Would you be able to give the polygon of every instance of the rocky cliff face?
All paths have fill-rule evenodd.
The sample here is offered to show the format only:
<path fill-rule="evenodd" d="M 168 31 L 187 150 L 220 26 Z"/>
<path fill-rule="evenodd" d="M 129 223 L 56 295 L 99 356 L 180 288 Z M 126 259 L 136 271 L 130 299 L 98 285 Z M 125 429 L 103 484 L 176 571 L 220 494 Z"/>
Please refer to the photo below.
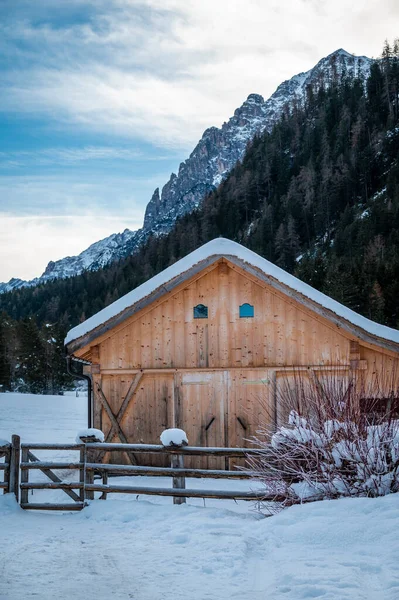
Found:
<path fill-rule="evenodd" d="M 236 163 L 244 155 L 247 145 L 254 136 L 272 128 L 274 124 L 281 116 L 286 105 L 302 101 L 309 85 L 316 89 L 323 84 L 329 84 L 344 72 L 350 77 L 368 75 L 372 61 L 366 57 L 355 57 L 341 49 L 322 59 L 311 71 L 296 75 L 291 79 L 282 83 L 268 100 L 257 94 L 250 94 L 245 102 L 237 109 L 232 117 L 220 128 L 212 127 L 206 130 L 201 139 L 187 160 L 181 164 L 177 175 L 173 173 L 160 194 L 158 188 L 147 206 L 144 222 L 144 230 L 155 228 L 159 230 L 167 230 L 177 217 L 194 209 L 208 192 L 219 185 Z"/>
<path fill-rule="evenodd" d="M 324 84 L 328 85 L 344 73 L 349 77 L 359 76 L 364 77 L 368 75 L 372 60 L 366 57 L 356 57 L 341 49 L 320 60 L 315 67 L 307 72 L 299 74 L 281 84 L 270 98 L 265 101 L 261 95 L 251 93 L 244 103 L 235 111 L 233 116 L 219 128 L 211 127 L 205 131 L 201 139 L 187 160 L 181 163 L 177 175 L 173 173 L 160 192 L 157 187 L 146 208 L 143 228 L 134 232 L 127 230 L 120 234 L 114 234 L 92 245 L 78 256 L 70 257 L 54 262 L 50 262 L 42 276 L 29 282 L 13 279 L 5 284 L 0 284 L 0 293 L 25 286 L 32 286 L 52 279 L 74 276 L 85 270 L 96 270 L 135 251 L 151 233 L 161 234 L 168 232 L 178 217 L 196 208 L 207 193 L 219 185 L 233 167 L 243 156 L 247 146 L 254 136 L 272 128 L 274 124 L 281 116 L 286 106 L 296 102 L 302 102 L 309 86 L 316 88 Z"/>
<path fill-rule="evenodd" d="M 144 221 L 144 230 L 155 228 L 166 231 L 178 216 L 191 211 L 199 205 L 204 196 L 219 184 L 244 153 L 248 142 L 259 132 L 265 128 L 266 113 L 264 100 L 262 96 L 255 94 L 251 94 L 240 108 L 236 109 L 232 118 L 220 128 L 212 127 L 206 130 L 198 144 L 185 162 L 181 163 L 177 175 L 173 173 L 163 188 L 161 194 L 156 190 L 146 209 Z"/>

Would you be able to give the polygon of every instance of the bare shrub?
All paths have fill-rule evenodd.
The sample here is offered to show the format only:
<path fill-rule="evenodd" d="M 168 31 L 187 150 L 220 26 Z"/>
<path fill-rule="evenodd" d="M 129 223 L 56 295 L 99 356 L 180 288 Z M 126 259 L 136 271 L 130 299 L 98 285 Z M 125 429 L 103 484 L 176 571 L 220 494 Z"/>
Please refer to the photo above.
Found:
<path fill-rule="evenodd" d="M 337 370 L 332 369 L 326 374 L 311 373 L 307 378 L 297 372 L 293 378 L 279 381 L 277 402 L 279 418 L 278 428 L 262 427 L 253 441 L 260 450 L 256 456 L 248 457 L 249 468 L 256 473 L 255 477 L 264 483 L 266 500 L 261 506 L 270 512 L 275 512 L 286 506 L 303 502 L 331 498 L 358 496 L 376 497 L 399 491 L 399 409 L 397 379 L 392 369 L 386 373 L 374 371 L 366 384 L 364 373 L 353 371 L 344 375 Z M 279 502 L 272 502 L 279 496 Z"/>

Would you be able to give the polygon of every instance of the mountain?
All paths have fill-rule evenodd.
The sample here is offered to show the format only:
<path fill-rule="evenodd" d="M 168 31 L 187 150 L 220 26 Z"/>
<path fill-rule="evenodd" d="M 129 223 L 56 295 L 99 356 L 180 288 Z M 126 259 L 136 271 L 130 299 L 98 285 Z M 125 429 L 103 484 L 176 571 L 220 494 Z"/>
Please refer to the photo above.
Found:
<path fill-rule="evenodd" d="M 45 392 L 63 385 L 65 366 L 62 357 L 62 340 L 69 329 L 93 315 L 206 242 L 221 236 L 236 241 L 283 268 L 311 286 L 370 319 L 390 327 L 399 327 L 399 140 L 399 46 L 392 52 L 385 51 L 382 59 L 371 64 L 369 77 L 364 83 L 355 78 L 340 78 L 330 86 L 321 86 L 317 93 L 309 91 L 302 106 L 284 114 L 271 131 L 255 136 L 241 160 L 237 162 L 218 187 L 207 195 L 197 209 L 182 215 L 164 235 L 151 235 L 132 254 L 96 271 L 86 270 L 78 276 L 54 279 L 36 288 L 23 287 L 0 296 L 0 384 L 6 390 L 21 390 L 32 393 Z M 133 237 L 126 245 L 137 243 Z"/>
<path fill-rule="evenodd" d="M 127 229 L 124 232 L 110 235 L 110 236 L 93 244 L 79 255 L 70 257 L 69 256 L 57 261 L 50 261 L 47 266 L 42 276 L 29 281 L 13 278 L 7 283 L 0 283 L 0 293 L 4 293 L 10 291 L 23 287 L 33 287 L 51 280 L 70 277 L 77 275 L 87 270 L 95 271 L 107 265 L 126 256 L 126 249 L 129 243 L 135 245 L 139 245 L 141 241 L 141 234 L 142 230 L 134 231 Z"/>
<path fill-rule="evenodd" d="M 315 67 L 307 72 L 299 74 L 281 84 L 266 102 L 260 94 L 250 94 L 245 102 L 221 128 L 213 127 L 206 130 L 201 139 L 187 160 L 179 166 L 178 176 L 174 172 L 160 194 L 156 189 L 146 209 L 144 221 L 144 230 L 155 229 L 159 231 L 167 231 L 176 218 L 196 208 L 208 192 L 216 188 L 232 169 L 238 160 L 242 159 L 248 144 L 253 138 L 266 130 L 271 131 L 272 127 L 280 118 L 286 106 L 303 100 L 309 85 L 316 89 L 323 84 L 327 84 L 346 71 L 349 77 L 359 76 L 367 78 L 372 60 L 364 56 L 356 57 L 341 49 L 320 60 Z"/>
<path fill-rule="evenodd" d="M 233 116 L 219 128 L 213 127 L 207 129 L 189 157 L 179 167 L 178 174 L 173 173 L 161 192 L 156 189 L 146 208 L 143 228 L 133 232 L 127 229 L 122 233 L 114 234 L 92 245 L 78 256 L 68 257 L 54 262 L 50 262 L 42 276 L 29 281 L 13 278 L 7 283 L 0 283 L 0 293 L 24 287 L 31 287 L 54 279 L 71 277 L 88 270 L 93 271 L 135 252 L 152 233 L 163 234 L 170 230 L 177 218 L 196 209 L 207 194 L 218 187 L 238 161 L 242 159 L 249 143 L 257 136 L 266 131 L 271 131 L 274 125 L 281 117 L 287 105 L 302 104 L 309 87 L 316 90 L 323 85 L 327 87 L 334 81 L 346 73 L 349 78 L 359 77 L 367 78 L 373 60 L 364 56 L 356 57 L 341 48 L 321 60 L 311 70 L 297 75 L 279 85 L 271 97 L 265 101 L 261 95 L 251 93 L 244 103 L 236 109 Z"/>

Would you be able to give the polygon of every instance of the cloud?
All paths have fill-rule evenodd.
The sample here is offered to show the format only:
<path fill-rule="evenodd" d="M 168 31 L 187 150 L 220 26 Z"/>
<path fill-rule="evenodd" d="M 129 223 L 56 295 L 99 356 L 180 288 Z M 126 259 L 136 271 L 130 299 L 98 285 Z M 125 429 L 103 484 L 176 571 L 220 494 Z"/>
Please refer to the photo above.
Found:
<path fill-rule="evenodd" d="M 52 112 L 56 112 L 58 120 L 66 122 L 73 121 L 80 127 L 96 130 L 104 129 L 122 136 L 151 141 L 166 148 L 173 148 L 177 146 L 186 150 L 198 139 L 211 120 L 221 119 L 219 102 L 198 89 L 189 88 L 178 82 L 159 80 L 147 75 L 139 77 L 122 73 L 102 67 L 84 77 L 74 72 L 52 72 L 48 71 L 37 73 L 34 87 L 29 87 L 29 74 L 21 78 L 27 82 L 23 87 L 10 85 L 3 106 L 18 105 L 22 95 L 27 99 L 22 107 L 23 111 L 34 113 L 47 113 L 50 106 Z"/>
<path fill-rule="evenodd" d="M 169 176 L 168 163 L 156 161 L 148 167 L 149 160 L 145 156 L 145 162 L 124 160 L 125 168 L 121 171 L 119 153 L 116 148 L 117 159 L 110 159 L 108 150 L 97 147 L 84 151 L 64 149 L 52 149 L 55 155 L 52 159 L 47 151 L 38 152 L 36 159 L 34 151 L 14 153 L 22 159 L 18 169 L 9 168 L 8 173 L 0 175 L 0 281 L 7 281 L 12 277 L 31 279 L 41 274 L 49 261 L 80 253 L 92 243 L 126 228 L 136 230 L 142 226 L 145 207 L 143 200 L 149 200 L 155 188 L 163 184 Z M 86 162 L 99 163 L 99 167 L 87 170 Z M 55 161 L 55 168 L 48 166 L 51 160 Z M 70 168 L 66 169 L 66 161 L 70 161 Z M 32 173 L 26 173 L 27 163 Z"/>
<path fill-rule="evenodd" d="M 141 221 L 133 217 L 127 218 L 125 214 L 113 215 L 94 215 L 44 216 L 38 217 L 30 216 L 22 217 L 0 214 L 1 280 L 6 281 L 13 277 L 25 279 L 31 279 L 39 275 L 44 271 L 50 256 L 53 261 L 64 257 L 78 254 L 85 249 L 92 243 L 110 235 L 110 227 L 113 232 L 122 231 L 126 228 L 137 229 Z"/>
<path fill-rule="evenodd" d="M 139 150 L 128 148 L 105 146 L 85 146 L 81 147 L 48 148 L 36 150 L 24 150 L 0 152 L 0 169 L 12 167 L 23 167 L 29 165 L 62 165 L 66 166 L 81 163 L 103 161 L 126 161 L 131 162 L 139 159 L 147 161 L 159 161 L 171 159 L 165 155 L 156 154 L 148 155 Z"/>
<path fill-rule="evenodd" d="M 31 279 L 41 274 L 50 260 L 56 260 L 69 255 L 76 255 L 98 240 L 127 228 L 135 230 L 142 226 L 144 213 L 144 205 L 139 199 L 143 194 L 149 197 L 159 181 L 149 178 L 114 177 L 107 175 L 100 177 L 96 175 L 83 177 L 73 174 L 69 176 L 59 174 L 52 176 L 0 176 L 0 281 L 7 281 L 12 277 Z M 160 181 L 164 181 L 167 174 L 159 174 Z"/>
<path fill-rule="evenodd" d="M 141 227 L 144 207 L 155 187 L 165 184 L 178 156 L 183 161 L 208 126 L 220 126 L 253 91 L 268 97 L 282 81 L 311 68 L 319 59 L 340 47 L 359 55 L 378 56 L 384 39 L 396 37 L 399 7 L 397 0 L 370 0 L 366 3 L 349 3 L 345 0 L 221 0 L 160 0 L 2 0 L 0 4 L 0 119 L 10 126 L 8 142 L 2 140 L 0 191 L 0 280 L 15 276 L 30 278 L 41 274 L 48 260 L 78 253 L 93 242 L 118 230 Z"/>
<path fill-rule="evenodd" d="M 358 54 L 378 55 L 384 38 L 396 35 L 397 7 L 392 0 L 371 0 L 366 5 L 337 1 L 288 0 L 283 4 L 277 1 L 211 0 L 122 0 L 90 2 L 72 2 L 69 11 L 63 6 L 62 20 L 51 2 L 40 0 L 34 3 L 35 10 L 23 3 L 25 11 L 8 8 L 11 15 L 1 27 L 2 56 L 14 56 L 12 69 L 6 70 L 3 78 L 2 109 L 34 114 L 46 114 L 49 119 L 82 128 L 147 140 L 166 148 L 191 149 L 206 127 L 221 124 L 251 91 L 269 96 L 281 81 L 311 67 L 323 56 L 341 46 Z"/>
<path fill-rule="evenodd" d="M 71 172 L 71 174 L 37 175 L 13 176 L 9 175 L 0 177 L 0 213 L 6 213 L 14 217 L 21 216 L 51 218 L 55 215 L 60 217 L 74 215 L 89 216 L 94 219 L 98 216 L 123 216 L 141 226 L 145 208 L 140 198 L 144 193 L 149 198 L 155 188 L 159 184 L 159 180 L 164 181 L 166 177 L 166 173 L 158 173 L 156 178 L 150 177 L 115 177 L 106 173 L 100 178 L 97 173 L 92 174 Z"/>

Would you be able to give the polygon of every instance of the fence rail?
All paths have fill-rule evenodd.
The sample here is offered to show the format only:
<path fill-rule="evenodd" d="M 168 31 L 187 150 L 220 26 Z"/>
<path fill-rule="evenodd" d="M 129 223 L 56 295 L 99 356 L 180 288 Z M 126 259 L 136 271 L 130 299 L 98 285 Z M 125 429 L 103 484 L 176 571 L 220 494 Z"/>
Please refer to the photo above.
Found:
<path fill-rule="evenodd" d="M 213 456 L 236 458 L 244 458 L 250 455 L 256 455 L 262 452 L 262 450 L 256 449 L 219 447 L 201 447 L 191 446 L 167 447 L 160 445 L 136 444 L 106 443 L 91 443 L 86 445 L 92 450 L 96 449 L 108 452 L 111 451 L 131 451 L 135 453 L 150 453 L 157 454 L 159 453 L 171 455 L 173 454 L 195 456 Z"/>
<path fill-rule="evenodd" d="M 254 472 L 247 470 L 232 470 L 189 468 L 184 466 L 184 456 L 242 458 L 259 454 L 258 449 L 183 446 L 179 447 L 167 447 L 160 445 L 87 442 L 79 444 L 35 443 L 20 443 L 19 436 L 13 436 L 12 443 L 5 446 L 0 446 L 0 457 L 5 456 L 5 461 L 0 464 L 0 470 L 5 472 L 4 481 L 0 486 L 4 489 L 4 493 L 12 491 L 17 497 L 20 491 L 21 505 L 24 509 L 47 510 L 81 510 L 89 500 L 94 499 L 95 492 L 101 492 L 100 499 L 105 500 L 108 494 L 119 494 L 152 495 L 172 497 L 175 504 L 185 503 L 187 497 L 244 500 L 259 500 L 265 498 L 265 493 L 258 491 L 204 489 L 186 488 L 186 478 L 234 480 L 249 480 L 255 476 Z M 98 460 L 106 453 L 120 452 L 122 451 L 137 454 L 161 454 L 169 457 L 171 467 L 161 467 L 103 463 Z M 172 487 L 128 485 L 108 482 L 109 476 L 138 477 L 136 476 L 167 477 L 172 478 Z M 29 502 L 29 490 L 62 490 L 73 502 Z M 77 460 L 49 460 L 48 455 L 42 460 L 32 452 L 37 451 L 75 451 L 79 453 Z M 53 471 L 77 471 L 77 481 L 65 481 Z M 29 473 L 40 470 L 50 481 L 38 482 L 29 480 Z"/>
<path fill-rule="evenodd" d="M 108 472 L 109 474 L 121 476 L 173 476 L 181 476 L 193 478 L 251 479 L 255 473 L 251 471 L 246 471 L 232 470 L 234 471 L 204 469 L 163 467 L 141 466 L 120 465 L 96 463 L 86 463 L 86 470 L 98 472 Z"/>
<path fill-rule="evenodd" d="M 173 499 L 185 500 L 188 497 L 222 499 L 245 500 L 261 500 L 265 495 L 260 492 L 248 492 L 240 490 L 236 491 L 224 490 L 210 490 L 196 489 L 174 488 L 163 488 L 131 486 L 95 484 L 86 484 L 86 490 L 91 491 L 101 491 L 104 493 L 121 493 L 126 494 L 168 496 L 173 497 Z"/>
<path fill-rule="evenodd" d="M 139 444 L 104 443 L 87 443 L 86 448 L 86 457 L 90 457 L 97 452 L 111 452 L 129 451 L 135 454 L 162 454 L 170 457 L 171 467 L 136 466 L 107 464 L 101 464 L 87 461 L 85 468 L 85 491 L 86 499 L 93 499 L 95 491 L 102 492 L 101 499 L 106 499 L 108 493 L 136 494 L 166 496 L 173 497 L 174 504 L 185 503 L 187 497 L 204 498 L 212 498 L 240 500 L 258 500 L 264 497 L 264 493 L 258 492 L 244 492 L 240 490 L 216 490 L 186 489 L 186 477 L 192 478 L 221 479 L 232 480 L 252 479 L 253 473 L 240 470 L 219 470 L 191 468 L 184 468 L 184 456 L 244 458 L 249 454 L 253 455 L 259 453 L 257 449 L 182 446 L 178 447 L 157 445 Z M 145 487 L 108 484 L 108 475 L 131 476 L 144 475 L 154 477 L 166 476 L 172 478 L 172 488 L 160 487 Z M 94 483 L 94 473 L 98 474 L 103 478 L 103 483 Z"/>

